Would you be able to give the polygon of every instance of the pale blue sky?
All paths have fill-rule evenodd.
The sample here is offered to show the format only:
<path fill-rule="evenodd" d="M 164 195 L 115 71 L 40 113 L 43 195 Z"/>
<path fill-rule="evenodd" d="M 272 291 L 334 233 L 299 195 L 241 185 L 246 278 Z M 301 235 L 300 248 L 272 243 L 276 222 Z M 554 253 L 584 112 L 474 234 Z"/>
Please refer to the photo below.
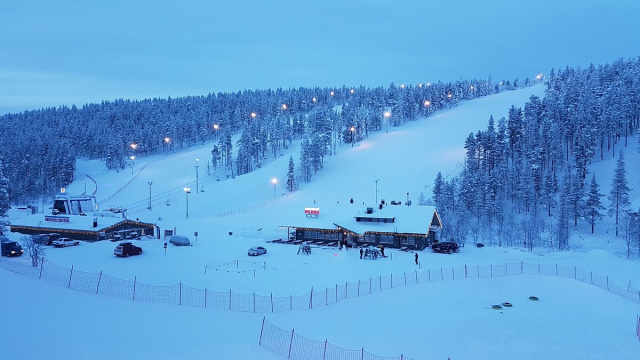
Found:
<path fill-rule="evenodd" d="M 90 1 L 36 1 L 0 1 L 0 114 L 50 106 L 70 105 L 119 98 L 137 99 L 280 87 L 387 86 L 392 82 L 402 84 L 491 77 L 495 80 L 531 77 L 554 68 L 604 63 L 640 55 L 640 24 L 636 18 L 640 11 L 640 1 L 471 1 L 396 0 L 392 1 L 303 1 L 299 0 L 273 1 Z"/>

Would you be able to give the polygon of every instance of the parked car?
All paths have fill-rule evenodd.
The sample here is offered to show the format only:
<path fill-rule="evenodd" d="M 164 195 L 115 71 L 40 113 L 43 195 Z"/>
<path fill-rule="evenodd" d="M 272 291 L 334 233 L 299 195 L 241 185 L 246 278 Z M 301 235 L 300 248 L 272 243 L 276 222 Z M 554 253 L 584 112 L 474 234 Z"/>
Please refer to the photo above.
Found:
<path fill-rule="evenodd" d="M 48 236 L 47 240 L 46 245 L 52 245 L 52 242 L 62 237 L 62 235 L 58 233 L 50 233 L 46 235 Z"/>
<path fill-rule="evenodd" d="M 47 234 L 36 234 L 32 236 L 33 242 L 36 244 L 40 244 L 45 245 L 50 244 L 49 235 Z"/>
<path fill-rule="evenodd" d="M 4 237 L 1 241 L 1 255 L 4 256 L 21 256 L 24 252 L 24 251 L 20 245 L 16 242 L 15 241 L 11 241 L 5 238 Z"/>
<path fill-rule="evenodd" d="M 248 255 L 251 256 L 257 256 L 268 253 L 267 252 L 267 251 L 264 247 L 260 246 L 256 246 L 258 247 L 251 247 L 248 251 Z"/>
<path fill-rule="evenodd" d="M 79 245 L 79 241 L 77 240 L 72 239 L 68 238 L 60 238 L 56 240 L 54 240 L 50 243 L 55 247 L 60 247 L 75 246 Z"/>
<path fill-rule="evenodd" d="M 457 252 L 459 247 L 457 243 L 453 242 L 440 242 L 432 245 L 432 248 L 433 252 L 442 253 L 446 253 L 451 254 L 449 253 Z"/>
<path fill-rule="evenodd" d="M 177 246 L 186 246 L 190 245 L 190 241 L 188 237 L 186 236 L 178 235 L 174 235 L 170 237 L 169 243 L 174 245 Z"/>
<path fill-rule="evenodd" d="M 130 242 L 121 242 L 114 250 L 114 255 L 120 257 L 127 257 L 131 255 L 141 255 L 142 253 L 142 248 L 135 245 Z"/>

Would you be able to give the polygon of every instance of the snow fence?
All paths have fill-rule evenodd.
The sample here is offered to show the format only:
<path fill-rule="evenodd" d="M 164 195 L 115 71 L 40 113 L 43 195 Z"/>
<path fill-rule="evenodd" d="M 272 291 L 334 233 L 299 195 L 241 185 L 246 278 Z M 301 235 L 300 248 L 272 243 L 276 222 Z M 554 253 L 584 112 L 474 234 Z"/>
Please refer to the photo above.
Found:
<path fill-rule="evenodd" d="M 63 287 L 81 291 L 144 302 L 183 305 L 233 311 L 264 313 L 305 310 L 333 304 L 343 300 L 355 298 L 399 287 L 431 282 L 449 281 L 466 278 L 490 278 L 524 274 L 554 276 L 573 279 L 596 286 L 640 304 L 640 291 L 629 283 L 627 287 L 620 286 L 610 281 L 608 276 L 602 276 L 572 267 L 566 267 L 557 265 L 533 264 L 523 262 L 494 265 L 481 265 L 452 267 L 414 271 L 369 278 L 355 282 L 346 282 L 322 289 L 312 289 L 305 294 L 284 296 L 236 293 L 231 290 L 222 292 L 190 287 L 181 283 L 165 286 L 152 285 L 141 283 L 137 279 L 127 280 L 112 277 L 102 272 L 96 273 L 85 272 L 74 268 L 66 268 L 46 260 L 36 267 L 16 259 L 1 258 L 0 267 L 16 273 L 58 284 Z"/>

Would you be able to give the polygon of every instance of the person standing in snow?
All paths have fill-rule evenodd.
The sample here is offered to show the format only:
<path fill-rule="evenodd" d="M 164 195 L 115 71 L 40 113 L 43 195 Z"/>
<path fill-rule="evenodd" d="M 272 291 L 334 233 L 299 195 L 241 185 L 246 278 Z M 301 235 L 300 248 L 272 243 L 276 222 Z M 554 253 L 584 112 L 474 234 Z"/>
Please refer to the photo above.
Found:
<path fill-rule="evenodd" d="M 418 265 L 418 254 L 416 251 L 415 256 L 415 264 Z"/>
<path fill-rule="evenodd" d="M 362 248 L 360 248 L 360 259 L 364 258 L 363 257 L 363 252 L 364 252 Z"/>

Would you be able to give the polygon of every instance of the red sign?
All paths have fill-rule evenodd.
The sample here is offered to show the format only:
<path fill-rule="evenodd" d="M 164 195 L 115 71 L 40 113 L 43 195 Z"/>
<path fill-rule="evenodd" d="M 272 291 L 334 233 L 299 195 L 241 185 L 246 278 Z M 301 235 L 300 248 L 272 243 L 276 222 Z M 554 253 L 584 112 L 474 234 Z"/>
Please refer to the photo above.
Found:
<path fill-rule="evenodd" d="M 320 211 L 320 209 L 318 208 L 305 208 L 305 214 L 312 215 L 319 215 Z"/>

